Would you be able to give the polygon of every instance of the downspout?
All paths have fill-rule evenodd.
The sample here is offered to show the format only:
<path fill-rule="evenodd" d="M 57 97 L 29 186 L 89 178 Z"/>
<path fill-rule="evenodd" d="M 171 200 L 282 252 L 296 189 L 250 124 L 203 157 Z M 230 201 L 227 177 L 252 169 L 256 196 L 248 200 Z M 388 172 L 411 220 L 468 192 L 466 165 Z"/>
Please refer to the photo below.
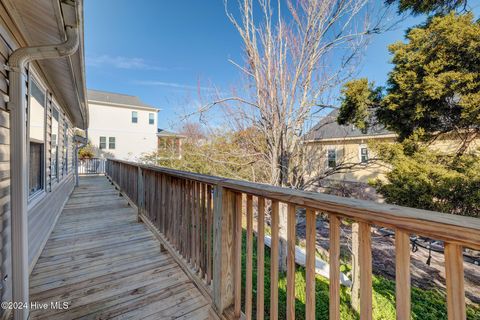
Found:
<path fill-rule="evenodd" d="M 29 304 L 29 272 L 28 249 L 28 219 L 27 212 L 28 186 L 28 177 L 27 134 L 26 95 L 25 84 L 26 80 L 25 69 L 28 63 L 35 60 L 52 59 L 69 56 L 75 53 L 79 46 L 79 26 L 66 26 L 67 40 L 61 44 L 25 47 L 19 48 L 12 53 L 8 60 L 9 98 L 8 106 L 10 113 L 11 140 L 10 144 L 11 200 L 12 270 L 13 301 Z M 29 314 L 27 308 L 13 310 L 14 319 L 26 320 Z M 80 2 L 76 2 L 77 9 Z"/>

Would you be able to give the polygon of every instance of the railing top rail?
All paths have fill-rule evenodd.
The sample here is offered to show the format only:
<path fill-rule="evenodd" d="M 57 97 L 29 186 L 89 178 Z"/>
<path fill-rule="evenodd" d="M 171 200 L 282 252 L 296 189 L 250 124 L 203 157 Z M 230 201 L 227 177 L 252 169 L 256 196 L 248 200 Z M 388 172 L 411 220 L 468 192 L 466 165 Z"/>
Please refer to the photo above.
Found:
<path fill-rule="evenodd" d="M 476 249 L 480 249 L 480 219 L 476 218 L 442 213 L 438 212 L 386 204 L 381 204 L 371 201 L 361 200 L 287 188 L 273 186 L 271 185 L 205 175 L 155 166 L 114 159 L 107 160 L 126 164 L 166 174 L 180 178 L 193 180 L 209 184 L 221 186 L 233 190 L 297 205 L 307 207 L 353 219 L 383 226 L 400 229 L 413 233 L 431 237 L 436 239 L 455 243 Z"/>

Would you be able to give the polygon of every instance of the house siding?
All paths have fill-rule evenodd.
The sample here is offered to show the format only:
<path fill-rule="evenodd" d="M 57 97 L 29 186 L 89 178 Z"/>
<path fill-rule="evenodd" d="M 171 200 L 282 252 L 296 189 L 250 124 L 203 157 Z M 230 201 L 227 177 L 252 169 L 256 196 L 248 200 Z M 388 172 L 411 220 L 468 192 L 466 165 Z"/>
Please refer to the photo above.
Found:
<path fill-rule="evenodd" d="M 10 207 L 10 127 L 9 114 L 6 108 L 6 103 L 5 98 L 8 94 L 8 89 L 7 72 L 4 68 L 0 68 L 0 93 L 2 97 L 0 99 L 0 235 L 1 233 L 0 242 L 0 301 L 6 301 L 11 300 L 12 293 L 11 272 L 11 230 Z M 0 64 L 5 65 L 12 51 L 4 37 L 5 23 L 1 18 L 0 33 Z M 0 318 L 5 317 L 7 313 L 0 309 Z M 4 11 L 3 6 L 0 6 L 0 11 Z"/>
<path fill-rule="evenodd" d="M 97 157 L 111 157 L 119 159 L 132 161 L 139 160 L 144 153 L 151 153 L 157 150 L 157 109 L 145 110 L 140 108 L 110 105 L 103 105 L 89 101 L 89 142 L 93 145 Z M 100 137 L 106 137 L 106 149 L 99 149 L 99 143 Z M 115 137 L 115 149 L 109 149 L 109 137 Z M 137 112 L 138 122 L 132 124 L 132 111 Z M 149 113 L 155 114 L 154 124 L 149 124 Z"/>
<path fill-rule="evenodd" d="M 40 73 L 35 71 L 35 78 L 44 85 L 47 91 L 45 126 L 46 130 L 45 140 L 44 177 L 44 192 L 29 202 L 28 213 L 28 244 L 30 273 L 39 256 L 59 216 L 63 207 L 74 187 L 74 178 L 71 161 L 73 154 L 72 144 L 74 131 L 71 122 L 61 105 L 57 105 L 60 112 L 59 166 L 63 165 L 64 158 L 63 153 L 64 133 L 64 124 L 68 123 L 68 170 L 60 169 L 58 182 L 52 181 L 50 169 L 51 159 L 51 151 L 52 105 L 54 98 Z M 8 75 L 4 68 L 0 68 L 0 214 L 0 301 L 11 301 L 12 295 L 11 236 L 10 187 L 10 130 L 9 113 L 6 107 L 8 99 Z M 10 18 L 4 6 L 0 2 L 0 64 L 5 65 L 11 53 L 19 46 L 20 33 Z M 0 308 L 0 319 L 7 318 L 10 314 Z M 36 68 L 36 64 L 30 64 L 30 77 Z"/>

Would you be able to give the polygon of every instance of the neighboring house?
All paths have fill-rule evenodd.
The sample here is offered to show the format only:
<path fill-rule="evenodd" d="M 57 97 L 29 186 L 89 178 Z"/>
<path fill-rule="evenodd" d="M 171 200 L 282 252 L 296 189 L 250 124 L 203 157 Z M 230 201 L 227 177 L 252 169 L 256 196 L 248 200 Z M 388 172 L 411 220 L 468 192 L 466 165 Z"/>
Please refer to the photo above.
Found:
<path fill-rule="evenodd" d="M 371 161 L 375 156 L 369 147 L 369 143 L 374 142 L 388 142 L 392 143 L 396 141 L 396 134 L 381 127 L 374 127 L 369 129 L 367 133 L 363 133 L 353 125 L 338 125 L 337 120 L 339 110 L 335 109 L 326 116 L 306 134 L 305 138 L 306 156 L 308 162 L 309 170 L 308 176 L 313 177 L 319 173 L 338 171 L 340 172 L 328 176 L 327 179 L 337 181 L 367 183 L 370 179 L 383 178 L 388 168 L 379 161 Z M 447 152 L 455 152 L 459 142 L 458 138 L 451 135 L 437 139 L 431 146 L 434 149 L 438 149 Z M 480 146 L 480 140 L 476 139 L 471 145 L 470 149 L 476 148 Z"/>
<path fill-rule="evenodd" d="M 32 1 L 2 0 L 0 4 L 0 56 L 2 67 L 0 74 L 0 246 L 0 301 L 28 301 L 28 277 L 45 244 L 66 201 L 74 187 L 74 128 L 86 129 L 88 125 L 88 113 L 86 99 L 83 45 L 83 2 L 52 0 Z M 9 312 L 13 312 L 16 319 L 27 319 L 29 309 L 6 310 L 1 308 L 0 318 L 6 318 Z"/>
<path fill-rule="evenodd" d="M 168 158 L 173 158 L 182 159 L 182 144 L 184 139 L 186 139 L 186 136 L 182 135 L 162 129 L 158 129 L 157 135 L 158 141 L 158 151 L 159 155 Z"/>
<path fill-rule="evenodd" d="M 377 163 L 371 163 L 368 159 L 372 157 L 372 153 L 367 143 L 373 140 L 380 141 L 395 141 L 396 135 L 383 128 L 376 127 L 369 129 L 367 133 L 362 133 L 359 129 L 352 125 L 342 126 L 337 123 L 338 110 L 336 108 L 326 116 L 305 136 L 306 154 L 308 155 L 309 173 L 311 177 L 319 173 L 332 171 L 341 167 L 346 168 L 341 172 L 328 176 L 328 179 L 335 180 L 340 180 L 350 182 L 358 182 L 367 183 L 370 179 L 381 177 L 386 169 L 381 165 Z"/>
<path fill-rule="evenodd" d="M 137 160 L 141 157 L 143 153 L 151 153 L 157 150 L 157 117 L 158 109 L 141 101 L 138 97 L 124 94 L 107 92 L 94 90 L 88 90 L 89 117 L 90 121 L 88 136 L 89 140 L 93 146 L 98 157 L 112 157 L 125 160 Z"/>

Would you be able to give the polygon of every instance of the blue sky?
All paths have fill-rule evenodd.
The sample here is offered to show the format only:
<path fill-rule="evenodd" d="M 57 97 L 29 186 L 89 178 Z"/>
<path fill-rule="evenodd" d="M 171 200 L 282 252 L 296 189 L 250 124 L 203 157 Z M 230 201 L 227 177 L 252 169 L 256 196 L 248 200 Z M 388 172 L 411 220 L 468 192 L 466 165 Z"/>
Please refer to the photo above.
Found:
<path fill-rule="evenodd" d="M 225 15 L 223 0 L 210 0 L 206 1 L 192 0 L 134 0 L 87 0 L 85 4 L 85 48 L 88 88 L 137 95 L 146 102 L 161 109 L 159 116 L 159 127 L 174 130 L 179 128 L 179 117 L 197 106 L 199 102 L 198 87 L 206 94 L 214 85 L 221 90 L 228 90 L 238 82 L 240 78 L 238 69 L 227 60 L 231 59 L 241 63 L 242 44 L 239 36 Z M 423 20 L 422 18 L 408 18 L 395 30 L 384 33 L 374 38 L 366 53 L 359 75 L 367 77 L 379 84 L 383 84 L 391 67 L 389 63 L 390 57 L 386 48 L 388 44 L 403 39 L 405 29 Z"/>

